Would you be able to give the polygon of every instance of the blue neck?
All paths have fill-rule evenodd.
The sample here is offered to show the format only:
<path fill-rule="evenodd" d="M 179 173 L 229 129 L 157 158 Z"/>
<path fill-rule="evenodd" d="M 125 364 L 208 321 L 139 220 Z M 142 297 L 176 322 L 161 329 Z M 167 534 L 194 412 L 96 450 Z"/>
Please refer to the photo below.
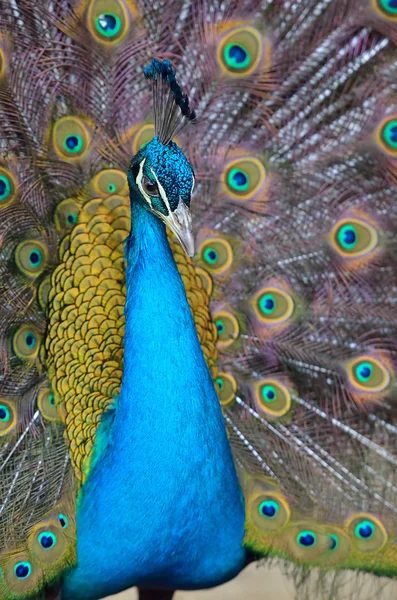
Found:
<path fill-rule="evenodd" d="M 245 565 L 245 555 L 242 546 L 244 531 L 244 506 L 234 466 L 217 395 L 202 352 L 183 285 L 169 246 L 164 225 L 154 216 L 133 202 L 132 235 L 127 248 L 127 291 L 123 378 L 121 392 L 115 407 L 104 418 L 98 431 L 95 447 L 95 464 L 80 494 L 77 517 L 77 539 L 78 567 L 66 580 L 62 598 L 98 598 L 136 584 L 183 589 L 209 587 L 230 579 Z"/>

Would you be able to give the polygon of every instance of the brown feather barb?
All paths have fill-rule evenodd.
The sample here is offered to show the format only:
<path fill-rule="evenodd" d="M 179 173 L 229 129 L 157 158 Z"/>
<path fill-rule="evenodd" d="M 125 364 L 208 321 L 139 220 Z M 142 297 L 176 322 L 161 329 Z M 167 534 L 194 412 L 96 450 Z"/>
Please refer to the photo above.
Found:
<path fill-rule="evenodd" d="M 197 253 L 191 262 L 170 235 L 171 247 L 185 286 L 201 346 L 216 385 L 246 503 L 246 547 L 251 557 L 280 561 L 304 598 L 365 600 L 359 572 L 397 578 L 397 367 L 396 258 L 397 206 L 396 1 L 387 0 L 170 0 L 162 4 L 146 0 L 0 0 L 0 600 L 56 600 L 61 574 L 76 563 L 76 497 L 92 465 L 92 452 L 100 418 L 118 394 L 123 367 L 125 272 L 123 243 L 131 225 L 126 174 L 132 156 L 156 134 L 164 145 L 176 138 L 194 168 L 196 181 L 192 211 Z M 55 551 L 45 553 L 38 540 L 43 531 L 59 536 Z M 354 591 L 347 593 L 339 572 L 350 569 Z M 373 578 L 369 597 L 382 597 L 383 581 Z M 393 583 L 384 590 L 386 600 L 395 596 Z M 151 589 L 139 591 L 143 600 L 154 595 Z M 194 99 L 194 111 L 183 89 Z"/>

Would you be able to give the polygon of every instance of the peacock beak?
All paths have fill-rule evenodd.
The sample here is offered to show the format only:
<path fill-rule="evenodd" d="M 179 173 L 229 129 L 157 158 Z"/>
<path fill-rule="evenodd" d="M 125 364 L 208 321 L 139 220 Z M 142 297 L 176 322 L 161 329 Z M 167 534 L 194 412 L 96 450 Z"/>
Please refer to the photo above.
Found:
<path fill-rule="evenodd" d="M 180 199 L 177 209 L 166 216 L 162 217 L 167 226 L 171 229 L 178 239 L 181 245 L 189 257 L 193 257 L 195 252 L 194 243 L 194 239 L 192 229 L 192 221 L 189 207 Z"/>

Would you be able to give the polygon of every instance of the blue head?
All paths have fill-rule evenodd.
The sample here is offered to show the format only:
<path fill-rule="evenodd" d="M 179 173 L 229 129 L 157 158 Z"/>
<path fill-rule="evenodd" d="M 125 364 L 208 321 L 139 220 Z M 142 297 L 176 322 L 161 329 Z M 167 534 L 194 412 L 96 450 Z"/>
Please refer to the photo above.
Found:
<path fill-rule="evenodd" d="M 136 154 L 132 160 L 128 173 L 129 186 L 132 200 L 137 201 L 144 207 L 166 223 L 175 234 L 189 256 L 194 256 L 194 242 L 192 233 L 191 218 L 189 207 L 195 181 L 192 168 L 180 148 L 172 141 L 165 144 L 161 143 L 156 136 Z"/>
<path fill-rule="evenodd" d="M 145 208 L 167 224 L 177 237 L 189 256 L 194 255 L 194 243 L 191 226 L 190 201 L 195 181 L 192 168 L 182 151 L 172 140 L 185 124 L 195 120 L 195 112 L 190 108 L 188 95 L 184 94 L 176 79 L 176 75 L 169 61 L 153 59 L 149 66 L 144 70 L 145 77 L 153 82 L 155 128 L 156 136 L 133 157 L 128 174 L 131 197 L 132 201 L 137 201 Z"/>

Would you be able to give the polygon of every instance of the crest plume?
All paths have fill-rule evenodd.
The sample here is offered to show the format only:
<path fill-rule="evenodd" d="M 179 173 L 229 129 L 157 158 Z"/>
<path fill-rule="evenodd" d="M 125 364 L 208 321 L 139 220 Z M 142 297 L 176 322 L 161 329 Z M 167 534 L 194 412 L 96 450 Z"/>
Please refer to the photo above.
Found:
<path fill-rule="evenodd" d="M 153 82 L 154 115 L 155 125 L 155 132 L 160 142 L 165 145 L 169 143 L 175 135 L 179 133 L 187 123 L 195 121 L 196 117 L 195 111 L 190 108 L 188 95 L 183 92 L 181 87 L 176 80 L 176 74 L 168 60 L 161 61 L 153 58 L 151 63 L 144 71 L 145 77 Z"/>

